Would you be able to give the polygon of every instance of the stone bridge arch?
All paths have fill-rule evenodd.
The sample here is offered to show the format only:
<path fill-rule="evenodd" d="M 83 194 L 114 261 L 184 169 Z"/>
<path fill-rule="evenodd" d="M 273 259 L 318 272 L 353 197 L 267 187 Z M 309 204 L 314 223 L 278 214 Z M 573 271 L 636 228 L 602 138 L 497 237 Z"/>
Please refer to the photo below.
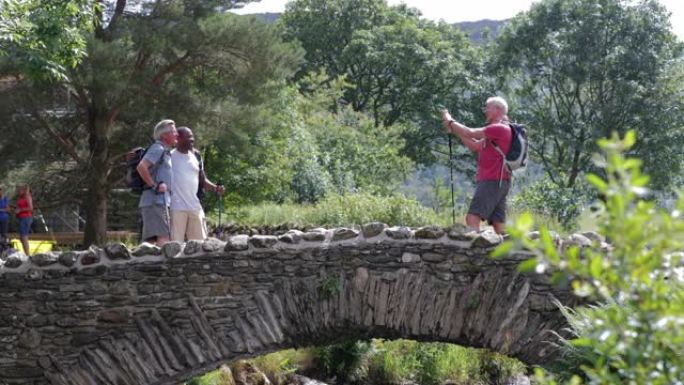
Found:
<path fill-rule="evenodd" d="M 495 261 L 487 255 L 499 241 L 495 234 L 486 232 L 474 238 L 455 230 L 390 228 L 380 224 L 369 224 L 360 229 L 318 229 L 304 233 L 295 230 L 280 236 L 233 236 L 226 243 L 212 238 L 203 242 L 169 243 L 160 249 L 146 244 L 129 251 L 121 244 L 75 252 L 36 255 L 29 258 L 17 253 L 5 258 L 0 267 L 0 384 L 105 385 L 176 384 L 233 360 L 292 347 L 326 344 L 344 337 L 377 337 L 452 342 L 465 346 L 490 348 L 532 364 L 546 363 L 557 355 L 553 342 L 566 323 L 553 300 L 572 305 L 575 300 L 567 289 L 553 288 L 545 275 L 522 275 L 515 269 L 526 255 L 511 255 Z"/>

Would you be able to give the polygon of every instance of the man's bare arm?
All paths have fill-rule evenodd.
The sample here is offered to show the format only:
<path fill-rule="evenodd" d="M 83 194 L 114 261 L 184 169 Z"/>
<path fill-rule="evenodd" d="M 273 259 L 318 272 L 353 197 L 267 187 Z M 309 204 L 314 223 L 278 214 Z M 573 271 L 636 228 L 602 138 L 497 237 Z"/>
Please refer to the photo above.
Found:
<path fill-rule="evenodd" d="M 144 159 L 141 160 L 136 168 L 141 177 L 148 187 L 155 187 L 155 182 L 153 178 L 150 173 L 149 169 L 152 164 L 149 160 Z"/>

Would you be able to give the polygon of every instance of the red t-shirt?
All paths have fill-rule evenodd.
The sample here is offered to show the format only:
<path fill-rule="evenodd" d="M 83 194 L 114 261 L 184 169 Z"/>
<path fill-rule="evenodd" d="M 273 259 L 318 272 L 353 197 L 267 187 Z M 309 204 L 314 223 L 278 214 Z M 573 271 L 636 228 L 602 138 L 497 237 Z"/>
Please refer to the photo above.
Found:
<path fill-rule="evenodd" d="M 511 130 L 508 125 L 500 123 L 496 123 L 485 127 L 484 131 L 485 139 L 484 147 L 479 152 L 477 177 L 477 181 L 481 181 L 494 180 L 498 181 L 499 179 L 510 180 L 511 176 L 503 167 L 503 157 L 494 147 L 491 142 L 496 143 L 505 155 L 510 148 L 512 137 Z"/>

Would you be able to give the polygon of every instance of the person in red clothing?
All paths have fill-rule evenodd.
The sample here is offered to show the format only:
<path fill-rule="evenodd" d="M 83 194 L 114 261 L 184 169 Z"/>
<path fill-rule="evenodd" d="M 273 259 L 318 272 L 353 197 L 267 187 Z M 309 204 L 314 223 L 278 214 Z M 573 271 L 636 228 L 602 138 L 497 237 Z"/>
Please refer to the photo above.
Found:
<path fill-rule="evenodd" d="M 504 168 L 504 157 L 496 150 L 495 145 L 499 147 L 504 154 L 508 152 L 512 139 L 512 134 L 507 115 L 508 111 L 508 105 L 502 97 L 490 97 L 486 102 L 484 111 L 487 125 L 481 128 L 470 128 L 452 119 L 448 111 L 444 109 L 442 117 L 444 125 L 448 133 L 456 135 L 470 150 L 478 153 L 478 161 L 476 190 L 466 216 L 466 226 L 475 231 L 479 231 L 481 220 L 487 220 L 498 234 L 503 233 L 506 216 L 506 199 L 510 186 L 511 174 Z"/>
<path fill-rule="evenodd" d="M 17 194 L 15 214 L 19 221 L 19 230 L 20 238 L 25 254 L 29 256 L 29 243 L 28 239 L 33 219 L 33 204 L 30 189 L 28 185 L 22 185 L 17 187 Z"/>

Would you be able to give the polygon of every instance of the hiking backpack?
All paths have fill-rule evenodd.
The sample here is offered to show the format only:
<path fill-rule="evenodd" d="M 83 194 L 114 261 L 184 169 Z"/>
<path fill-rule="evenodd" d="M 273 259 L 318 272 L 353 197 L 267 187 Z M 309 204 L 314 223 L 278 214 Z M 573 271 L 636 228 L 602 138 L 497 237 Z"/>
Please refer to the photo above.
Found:
<path fill-rule="evenodd" d="M 146 187 L 147 186 L 137 170 L 138 165 L 148 150 L 149 146 L 145 148 L 141 147 L 137 147 L 129 151 L 126 156 L 126 170 L 125 179 L 127 187 L 129 187 L 130 191 L 135 194 L 141 194 Z"/>
<path fill-rule="evenodd" d="M 139 195 L 145 190 L 149 188 L 138 172 L 137 167 L 151 146 L 151 145 L 145 148 L 139 147 L 134 148 L 127 153 L 126 158 L 126 169 L 125 180 L 127 185 L 132 193 Z M 158 167 L 166 156 L 169 154 L 165 151 L 153 167 Z"/>
<path fill-rule="evenodd" d="M 125 180 L 132 193 L 140 195 L 144 190 L 148 188 L 144 181 L 137 170 L 138 165 L 145 155 L 149 148 L 149 145 L 147 148 L 137 147 L 128 152 L 126 158 L 126 169 Z M 204 189 L 204 181 L 203 164 L 200 152 L 197 150 L 192 150 L 199 163 L 200 171 L 200 177 L 197 195 L 200 200 L 202 199 L 205 194 Z M 166 153 L 166 151 L 155 165 L 158 166 Z"/>
<path fill-rule="evenodd" d="M 504 154 L 500 147 L 493 142 L 494 148 L 504 157 L 504 165 L 508 172 L 511 173 L 515 170 L 526 167 L 528 155 L 528 141 L 525 127 L 521 124 L 515 123 L 509 123 L 511 130 L 511 144 L 508 153 Z"/>

